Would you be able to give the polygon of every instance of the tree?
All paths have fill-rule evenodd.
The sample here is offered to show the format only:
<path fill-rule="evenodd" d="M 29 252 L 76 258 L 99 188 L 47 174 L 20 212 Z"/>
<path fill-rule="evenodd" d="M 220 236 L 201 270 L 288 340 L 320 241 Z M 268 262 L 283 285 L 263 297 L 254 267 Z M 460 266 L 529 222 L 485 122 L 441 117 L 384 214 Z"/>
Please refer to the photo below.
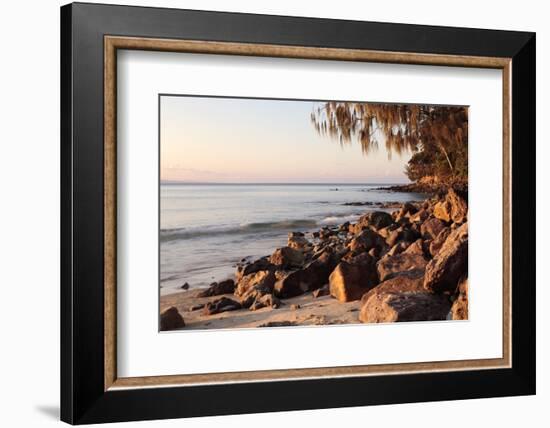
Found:
<path fill-rule="evenodd" d="M 328 102 L 316 107 L 311 115 L 311 120 L 315 128 L 321 135 L 328 136 L 343 145 L 357 141 L 361 146 L 363 154 L 367 155 L 378 148 L 380 143 L 385 143 L 389 157 L 393 153 L 413 152 L 405 172 L 411 180 L 415 181 L 427 176 L 434 176 L 442 180 L 467 178 L 468 107 L 407 104 L 384 104 L 345 102 Z"/>

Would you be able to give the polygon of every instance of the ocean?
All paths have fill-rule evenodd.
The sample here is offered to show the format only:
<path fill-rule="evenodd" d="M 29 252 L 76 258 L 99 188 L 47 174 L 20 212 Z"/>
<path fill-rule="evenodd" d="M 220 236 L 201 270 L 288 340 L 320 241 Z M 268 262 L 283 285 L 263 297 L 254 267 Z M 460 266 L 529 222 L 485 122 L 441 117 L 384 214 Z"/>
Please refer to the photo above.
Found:
<path fill-rule="evenodd" d="M 345 205 L 351 203 L 364 203 L 403 202 L 424 199 L 420 194 L 380 191 L 381 184 L 174 184 L 162 183 L 160 190 L 160 278 L 161 295 L 179 291 L 182 284 L 187 282 L 191 288 L 205 287 L 214 282 L 233 277 L 236 263 L 244 258 L 252 259 L 271 254 L 276 248 L 286 245 L 288 231 L 312 231 L 324 226 L 336 225 L 348 221 L 352 222 L 367 211 L 381 209 L 377 207 Z"/>

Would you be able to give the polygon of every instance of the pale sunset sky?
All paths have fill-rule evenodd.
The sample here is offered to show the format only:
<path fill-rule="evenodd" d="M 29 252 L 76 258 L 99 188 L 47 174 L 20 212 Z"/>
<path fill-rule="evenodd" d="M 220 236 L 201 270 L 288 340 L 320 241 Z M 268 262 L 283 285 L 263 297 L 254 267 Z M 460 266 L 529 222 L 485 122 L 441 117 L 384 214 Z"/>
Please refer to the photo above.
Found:
<path fill-rule="evenodd" d="M 401 156 L 394 153 L 389 160 L 384 144 L 379 144 L 379 149 L 364 156 L 357 142 L 341 147 L 336 140 L 318 135 L 310 120 L 311 111 L 322 103 L 306 101 L 266 100 L 177 96 L 162 95 L 160 99 L 160 121 L 161 181 L 233 183 L 402 183 L 409 182 L 403 171 L 411 153 Z"/>

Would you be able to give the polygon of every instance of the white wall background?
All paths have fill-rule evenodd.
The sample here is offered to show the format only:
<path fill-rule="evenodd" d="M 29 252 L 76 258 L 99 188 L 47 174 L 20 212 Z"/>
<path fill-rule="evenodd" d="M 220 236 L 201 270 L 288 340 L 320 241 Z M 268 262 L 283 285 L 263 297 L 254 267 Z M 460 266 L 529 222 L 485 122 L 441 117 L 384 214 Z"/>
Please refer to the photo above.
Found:
<path fill-rule="evenodd" d="M 3 426 L 41 427 L 58 425 L 59 389 L 59 72 L 59 6 L 64 3 L 57 0 L 30 0 L 23 2 L 3 2 L 0 15 L 2 50 L 0 66 L 0 188 L 2 200 L 0 207 L 0 332 L 0 418 Z M 447 428 L 473 426 L 490 422 L 492 426 L 513 427 L 525 424 L 541 427 L 548 416 L 544 405 L 550 404 L 550 370 L 544 362 L 549 360 L 549 314 L 544 312 L 544 303 L 550 296 L 543 278 L 543 266 L 550 256 L 548 246 L 543 245 L 550 237 L 543 218 L 550 206 L 544 184 L 550 183 L 550 170 L 544 161 L 550 157 L 549 132 L 541 126 L 550 112 L 544 97 L 549 96 L 549 70 L 550 34 L 544 2 L 534 0 L 489 2 L 464 0 L 455 4 L 432 0 L 379 2 L 349 1 L 306 1 L 284 0 L 257 2 L 242 0 L 203 0 L 183 1 L 171 0 L 121 1 L 127 4 L 289 15 L 533 31 L 537 31 L 537 123 L 538 233 L 537 248 L 538 392 L 537 396 L 389 406 L 191 419 L 139 423 L 143 426 L 170 427 L 174 426 L 209 427 L 215 424 L 241 428 L 261 425 L 265 427 L 297 426 L 378 425 L 421 427 L 443 426 Z"/>

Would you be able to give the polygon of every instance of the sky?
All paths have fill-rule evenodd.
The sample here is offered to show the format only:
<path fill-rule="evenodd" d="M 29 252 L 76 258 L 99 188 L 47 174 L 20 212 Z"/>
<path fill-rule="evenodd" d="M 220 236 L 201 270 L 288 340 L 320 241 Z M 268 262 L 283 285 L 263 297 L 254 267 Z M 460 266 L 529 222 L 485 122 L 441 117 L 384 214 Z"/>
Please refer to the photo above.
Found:
<path fill-rule="evenodd" d="M 233 183 L 404 183 L 409 181 L 404 173 L 404 168 L 410 157 L 411 153 L 401 156 L 393 153 L 390 160 L 383 144 L 375 151 L 363 156 L 359 143 L 342 146 L 335 140 L 318 134 L 311 123 L 310 116 L 314 108 L 323 104 L 310 101 L 224 98 L 162 95 L 160 99 L 160 129 L 161 181 Z"/>

